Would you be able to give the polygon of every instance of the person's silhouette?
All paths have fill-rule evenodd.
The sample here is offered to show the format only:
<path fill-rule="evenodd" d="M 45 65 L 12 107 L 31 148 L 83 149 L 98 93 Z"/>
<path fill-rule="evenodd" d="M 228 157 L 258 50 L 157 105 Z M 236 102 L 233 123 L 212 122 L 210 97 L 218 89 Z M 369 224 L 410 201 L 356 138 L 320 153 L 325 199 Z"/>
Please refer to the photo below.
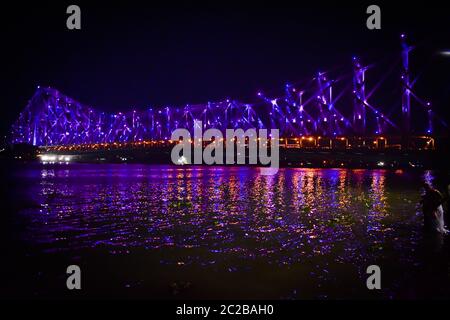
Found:
<path fill-rule="evenodd" d="M 439 206 L 443 205 L 443 197 L 441 193 L 436 189 L 432 187 L 428 182 L 424 184 L 425 193 L 423 196 L 422 201 L 424 221 L 424 230 L 427 232 L 431 231 L 433 227 L 433 219 L 435 219 L 434 215 Z"/>

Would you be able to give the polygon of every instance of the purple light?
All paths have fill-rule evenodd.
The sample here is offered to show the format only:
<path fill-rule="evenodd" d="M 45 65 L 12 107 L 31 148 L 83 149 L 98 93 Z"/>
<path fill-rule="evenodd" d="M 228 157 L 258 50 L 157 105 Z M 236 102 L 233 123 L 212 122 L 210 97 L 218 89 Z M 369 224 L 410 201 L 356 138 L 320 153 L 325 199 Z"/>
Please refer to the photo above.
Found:
<path fill-rule="evenodd" d="M 364 134 L 356 129 L 356 124 L 363 126 L 364 130 L 367 122 L 367 132 L 373 132 L 375 125 L 374 118 L 378 118 L 378 111 L 367 103 L 364 91 L 364 71 L 360 66 L 358 57 L 353 56 L 354 63 L 353 96 L 347 89 L 343 90 L 332 98 L 331 77 L 320 72 L 314 79 L 318 83 L 313 86 L 299 89 L 299 95 L 291 93 L 298 91 L 287 82 L 282 96 L 265 97 L 261 91 L 257 92 L 258 99 L 250 104 L 228 99 L 217 102 L 189 105 L 180 108 L 174 107 L 155 108 L 155 113 L 151 107 L 145 111 L 133 110 L 122 113 L 110 114 L 98 111 L 75 101 L 53 89 L 37 86 L 38 90 L 12 127 L 11 141 L 40 145 L 71 145 L 97 143 L 126 142 L 167 139 L 175 129 L 182 127 L 192 131 L 194 120 L 201 120 L 203 129 L 216 128 L 224 132 L 227 128 L 239 128 L 246 129 L 253 128 L 280 129 L 280 136 L 299 136 L 306 133 L 309 135 Z M 352 97 L 355 105 L 352 114 L 352 124 L 341 115 L 350 115 L 349 110 L 338 110 L 349 106 L 336 102 L 344 93 Z M 431 102 L 425 102 L 429 113 L 431 118 Z M 297 119 L 303 119 L 311 124 L 298 123 Z M 432 126 L 429 121 L 427 133 L 431 133 Z M 345 124 L 337 123 L 338 118 Z M 405 93 L 411 94 L 408 88 Z M 378 126 L 377 134 L 382 127 Z M 407 37 L 402 33 L 401 38 Z M 321 121 L 329 123 L 324 125 Z"/>

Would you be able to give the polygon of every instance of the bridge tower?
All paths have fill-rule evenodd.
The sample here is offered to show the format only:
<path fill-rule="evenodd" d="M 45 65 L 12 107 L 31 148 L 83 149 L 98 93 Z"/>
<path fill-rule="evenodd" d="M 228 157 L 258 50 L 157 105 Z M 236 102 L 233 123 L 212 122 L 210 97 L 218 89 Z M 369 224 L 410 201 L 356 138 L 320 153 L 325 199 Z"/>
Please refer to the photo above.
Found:
<path fill-rule="evenodd" d="M 428 134 L 432 134 L 433 132 L 433 113 L 431 105 L 431 102 L 427 102 L 429 103 L 426 103 L 428 119 L 428 125 L 427 132 Z"/>
<path fill-rule="evenodd" d="M 354 70 L 353 83 L 354 105 L 353 122 L 353 127 L 356 134 L 361 136 L 365 135 L 366 131 L 366 123 L 365 86 L 365 72 L 366 68 L 362 66 L 359 58 L 353 56 L 353 66 Z"/>
<path fill-rule="evenodd" d="M 410 124 L 411 120 L 410 107 L 410 103 L 411 85 L 410 81 L 409 60 L 409 52 L 414 48 L 408 45 L 406 39 L 406 35 L 401 33 L 402 55 L 402 72 L 401 76 L 402 90 L 402 125 L 403 147 L 409 147 L 409 140 L 411 132 Z"/>
<path fill-rule="evenodd" d="M 318 89 L 317 102 L 318 107 L 319 111 L 319 115 L 317 119 L 319 126 L 319 133 L 325 136 L 333 136 L 336 129 L 333 120 L 332 112 L 333 106 L 332 84 L 332 80 L 327 78 L 324 73 L 319 72 L 317 78 Z"/>

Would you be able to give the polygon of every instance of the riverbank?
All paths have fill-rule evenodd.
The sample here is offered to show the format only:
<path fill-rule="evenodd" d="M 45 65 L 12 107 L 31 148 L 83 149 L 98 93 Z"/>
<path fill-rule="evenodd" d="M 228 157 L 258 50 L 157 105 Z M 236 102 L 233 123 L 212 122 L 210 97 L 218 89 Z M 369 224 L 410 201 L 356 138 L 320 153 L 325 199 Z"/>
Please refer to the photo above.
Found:
<path fill-rule="evenodd" d="M 280 148 L 279 167 L 330 168 L 347 168 L 370 169 L 378 168 L 393 169 L 450 169 L 449 161 L 450 155 L 443 151 L 429 150 L 412 150 L 408 151 L 396 150 L 354 150 L 301 149 L 291 148 Z M 107 163 L 129 163 L 172 164 L 171 155 L 172 147 L 166 147 L 136 148 L 126 148 L 91 150 L 53 150 L 49 151 L 37 148 L 16 150 L 3 152 L 0 159 L 20 161 L 31 161 L 35 160 L 47 162 Z M 247 153 L 244 165 L 238 165 L 236 157 L 234 166 L 256 166 L 250 164 Z M 41 158 L 37 155 L 54 155 L 52 162 Z M 225 154 L 222 163 L 226 163 Z"/>

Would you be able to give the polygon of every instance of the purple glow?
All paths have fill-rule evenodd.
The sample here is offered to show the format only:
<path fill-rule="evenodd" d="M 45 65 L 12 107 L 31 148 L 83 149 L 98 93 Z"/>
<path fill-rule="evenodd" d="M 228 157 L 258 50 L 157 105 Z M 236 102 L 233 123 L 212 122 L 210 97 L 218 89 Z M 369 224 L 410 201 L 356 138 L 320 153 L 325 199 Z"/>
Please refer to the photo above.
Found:
<path fill-rule="evenodd" d="M 382 121 L 378 118 L 379 110 L 370 104 L 365 94 L 365 67 L 357 56 L 353 56 L 353 89 L 349 86 L 333 96 L 333 86 L 335 82 L 327 71 L 327 78 L 324 73 L 319 72 L 313 83 L 298 89 L 299 94 L 292 94 L 297 90 L 286 82 L 284 96 L 268 97 L 258 90 L 256 102 L 246 103 L 230 99 L 193 105 L 188 104 L 182 107 L 149 108 L 145 111 L 134 109 L 128 112 L 112 114 L 105 113 L 77 102 L 54 89 L 37 87 L 37 91 L 13 125 L 11 132 L 11 143 L 26 143 L 40 146 L 90 144 L 155 140 L 168 139 L 176 128 L 185 128 L 193 132 L 193 120 L 202 120 L 202 129 L 215 128 L 224 131 L 230 128 L 280 129 L 280 136 L 324 135 L 329 137 L 336 134 L 343 135 L 363 135 L 367 132 L 380 132 L 384 122 L 390 124 L 392 129 L 397 130 L 398 126 L 389 119 L 380 113 Z M 410 89 L 408 62 L 409 47 L 404 46 L 402 53 L 403 58 L 402 85 L 402 118 L 404 132 L 409 132 L 410 110 L 410 95 L 416 96 Z M 346 105 L 341 105 L 338 100 L 344 93 L 353 95 L 353 110 L 339 111 Z M 429 113 L 428 126 L 422 126 L 422 132 L 427 128 L 431 132 L 433 114 Z M 431 102 L 421 102 L 431 111 Z M 308 121 L 296 121 L 303 118 Z M 402 33 L 401 38 L 407 37 Z"/>
<path fill-rule="evenodd" d="M 181 266 L 191 266 L 200 271 L 196 279 L 220 266 L 224 270 L 254 272 L 259 264 L 255 264 L 255 258 L 264 259 L 264 267 L 269 266 L 269 274 L 295 268 L 305 270 L 314 278 L 313 285 L 325 286 L 335 277 L 323 276 L 325 270 L 343 265 L 359 271 L 361 284 L 366 282 L 366 265 L 360 261 L 375 261 L 381 256 L 379 251 L 366 248 L 390 247 L 397 260 L 399 278 L 407 266 L 420 273 L 421 261 L 415 251 L 422 237 L 418 226 L 410 222 L 417 220 L 415 207 L 416 195 L 412 192 L 404 194 L 398 202 L 393 202 L 399 193 L 395 182 L 411 183 L 411 176 L 392 176 L 383 170 L 347 170 L 331 169 L 319 170 L 303 169 L 282 171 L 283 183 L 260 176 L 255 168 L 234 168 L 206 167 L 189 170 L 167 166 L 119 166 L 106 164 L 101 166 L 95 165 L 59 167 L 51 171 L 32 168 L 29 174 L 37 183 L 26 183 L 25 201 L 37 203 L 29 208 L 20 208 L 19 215 L 34 228 L 25 228 L 21 236 L 24 242 L 33 245 L 38 254 L 61 254 L 100 250 L 127 260 L 134 251 L 146 253 L 143 257 L 157 255 L 161 259 L 149 260 L 146 268 L 161 265 L 165 275 L 178 278 Z M 283 278 L 281 288 L 287 293 L 291 292 L 292 278 Z M 401 202 L 402 206 L 398 214 L 388 215 L 392 205 Z M 302 210 L 293 218 L 286 208 Z M 195 190 L 215 190 L 206 197 Z M 254 202 L 264 214 L 255 217 Z M 392 228 L 386 222 L 387 215 L 396 227 Z M 165 254 L 168 248 L 178 254 Z M 419 179 L 413 174 L 415 184 L 419 185 Z M 227 277 L 224 286 L 219 288 L 229 288 Z M 133 278 L 132 268 L 126 275 Z M 299 195 L 315 195 L 292 197 L 293 192 Z M 84 201 L 71 201 L 79 197 Z M 162 179 L 149 178 L 156 176 Z"/>

